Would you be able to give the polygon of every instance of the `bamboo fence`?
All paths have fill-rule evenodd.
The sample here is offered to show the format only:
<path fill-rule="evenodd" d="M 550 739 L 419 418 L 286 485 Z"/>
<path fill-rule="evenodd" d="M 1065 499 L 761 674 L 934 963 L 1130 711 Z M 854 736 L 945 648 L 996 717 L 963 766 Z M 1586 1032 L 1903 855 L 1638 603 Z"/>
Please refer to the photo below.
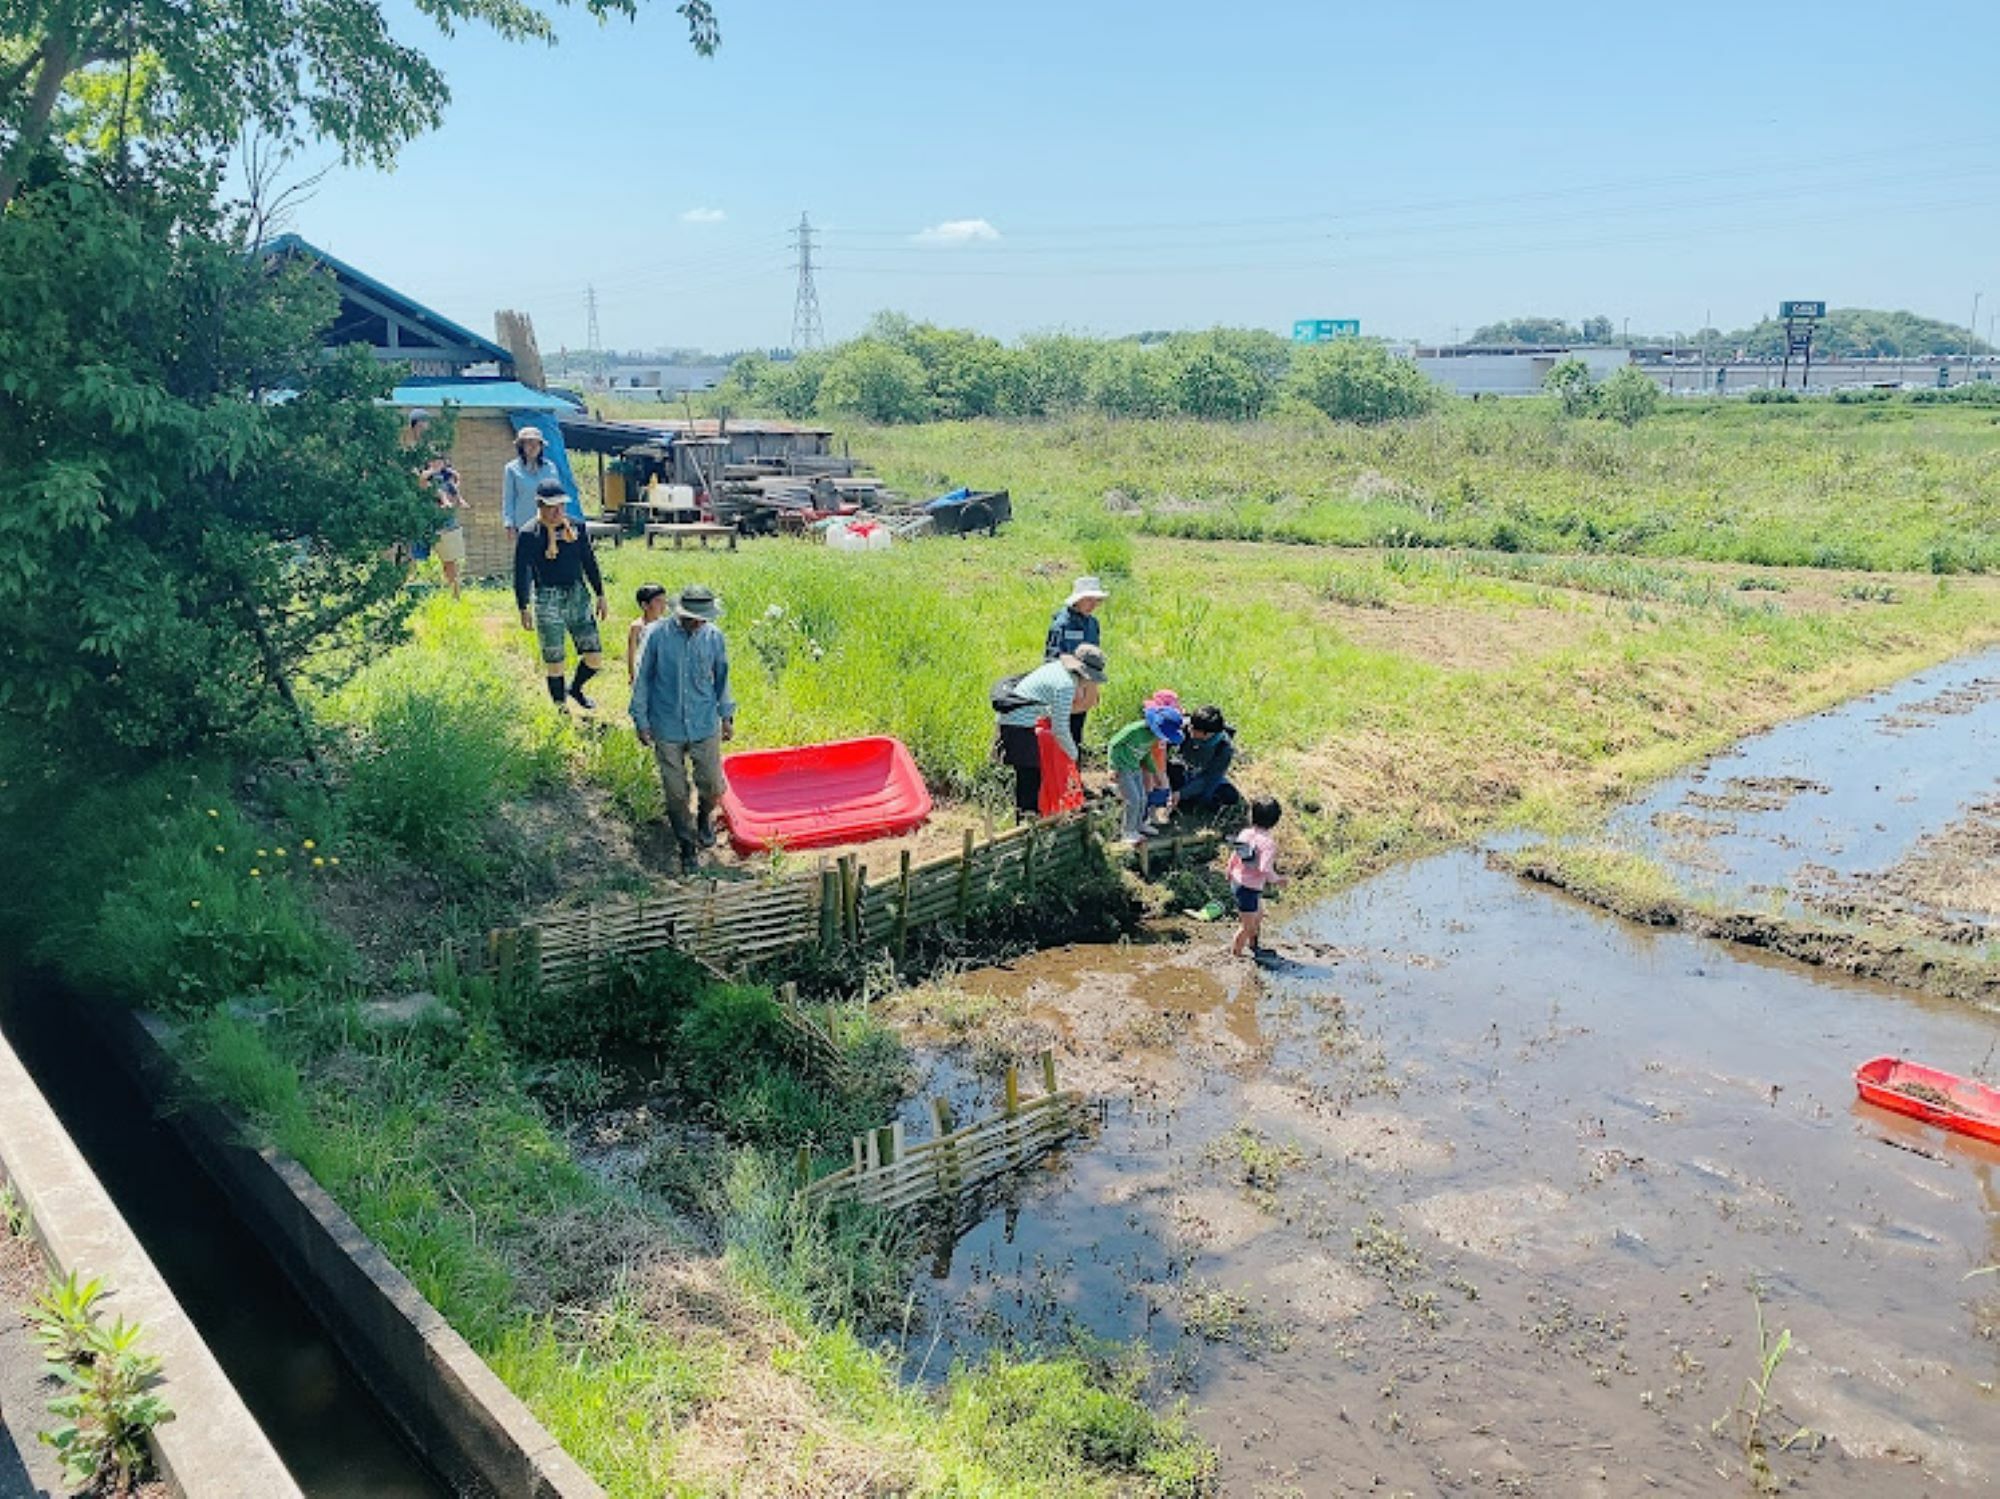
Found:
<path fill-rule="evenodd" d="M 1058 1088 L 1053 1052 L 1043 1051 L 1039 1059 L 1045 1091 L 1035 1098 L 1022 1100 L 1017 1068 L 1008 1067 L 1000 1113 L 957 1127 L 948 1104 L 941 1097 L 930 1100 L 937 1137 L 912 1145 L 906 1143 L 900 1121 L 852 1138 L 850 1164 L 818 1179 L 810 1178 L 810 1154 L 802 1147 L 798 1155 L 799 1195 L 808 1202 L 852 1201 L 892 1212 L 920 1206 L 934 1199 L 951 1199 L 1039 1159 L 1089 1123 L 1090 1105 L 1080 1092 Z"/>
<path fill-rule="evenodd" d="M 507 982 L 532 975 L 548 989 L 589 988 L 604 984 L 632 961 L 663 950 L 676 950 L 721 974 L 734 974 L 807 947 L 888 950 L 901 960 L 912 932 L 943 924 L 960 924 L 997 899 L 1032 896 L 1037 888 L 1063 882 L 1090 858 L 1097 835 L 1087 812 L 1016 828 L 981 839 L 968 828 L 960 851 L 916 864 L 905 847 L 892 873 L 878 882 L 853 853 L 813 871 L 754 880 L 698 880 L 665 885 L 644 897 L 552 912 L 489 935 L 486 967 Z M 1151 840 L 1134 859 L 1148 877 L 1156 866 L 1212 852 L 1213 834 Z"/>

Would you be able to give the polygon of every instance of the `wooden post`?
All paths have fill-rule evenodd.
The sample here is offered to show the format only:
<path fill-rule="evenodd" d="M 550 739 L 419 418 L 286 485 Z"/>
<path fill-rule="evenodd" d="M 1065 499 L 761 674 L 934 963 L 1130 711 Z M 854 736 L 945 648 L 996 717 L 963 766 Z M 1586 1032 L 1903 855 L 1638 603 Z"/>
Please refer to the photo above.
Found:
<path fill-rule="evenodd" d="M 1151 880 L 1150 839 L 1142 839 L 1137 846 L 1136 855 L 1139 869 L 1142 879 Z"/>
<path fill-rule="evenodd" d="M 1036 859 L 1038 824 L 1028 823 L 1025 829 L 1025 837 L 1022 884 L 1025 893 L 1031 897 L 1035 888 L 1036 878 L 1035 863 Z"/>
<path fill-rule="evenodd" d="M 1003 1114 L 1009 1122 L 1018 1114 L 1020 1101 L 1018 1072 L 1015 1066 L 1009 1065 L 1004 1075 Z M 1008 1164 L 1010 1168 L 1018 1163 L 1020 1158 L 1019 1140 L 1015 1131 L 1009 1128 L 1006 1132 Z"/>
<path fill-rule="evenodd" d="M 856 901 L 856 867 L 853 855 L 842 855 L 839 867 L 841 893 L 841 916 L 840 923 L 843 937 L 851 943 L 854 939 L 853 913 Z"/>
<path fill-rule="evenodd" d="M 975 832 L 969 827 L 965 829 L 957 893 L 957 919 L 962 926 L 969 916 L 971 903 L 971 874 L 974 860 Z"/>
<path fill-rule="evenodd" d="M 789 1008 L 795 1008 L 798 1003 L 798 987 L 796 983 L 788 981 L 780 985 L 777 992 L 779 1002 Z"/>
<path fill-rule="evenodd" d="M 800 1145 L 796 1152 L 795 1165 L 797 1184 L 800 1189 L 807 1187 L 811 1180 L 811 1153 L 806 1145 Z"/>
<path fill-rule="evenodd" d="M 887 1167 L 895 1164 L 899 1157 L 897 1148 L 900 1125 L 878 1127 L 874 1132 L 874 1153 L 880 1166 Z"/>
<path fill-rule="evenodd" d="M 907 846 L 901 850 L 898 905 L 894 934 L 895 954 L 899 963 L 904 959 L 907 945 L 911 875 L 911 853 Z"/>
<path fill-rule="evenodd" d="M 1045 1092 L 1052 1095 L 1057 1092 L 1056 1067 L 1053 1049 L 1044 1049 L 1040 1056 Z"/>
<path fill-rule="evenodd" d="M 836 948 L 839 938 L 841 906 L 841 882 L 839 872 L 831 867 L 821 870 L 820 891 L 820 943 L 823 950 L 830 953 Z"/>
<path fill-rule="evenodd" d="M 850 912 L 850 937 L 856 946 L 862 945 L 864 937 L 864 928 L 862 919 L 866 893 L 867 867 L 857 864 L 855 870 L 854 892 Z"/>

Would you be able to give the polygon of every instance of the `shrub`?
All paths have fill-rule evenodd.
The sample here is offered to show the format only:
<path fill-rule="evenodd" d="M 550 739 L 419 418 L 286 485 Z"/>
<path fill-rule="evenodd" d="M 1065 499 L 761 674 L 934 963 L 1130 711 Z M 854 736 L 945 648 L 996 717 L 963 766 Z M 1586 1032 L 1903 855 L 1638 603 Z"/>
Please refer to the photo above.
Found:
<path fill-rule="evenodd" d="M 1799 392 L 1782 387 L 1759 387 L 1751 391 L 1746 399 L 1750 404 L 1786 404 L 1797 403 L 1802 399 Z"/>
<path fill-rule="evenodd" d="M 1662 398 L 1661 390 L 1654 380 L 1636 367 L 1628 365 L 1617 370 L 1597 388 L 1597 402 L 1601 412 L 1629 428 L 1657 412 Z"/>
<path fill-rule="evenodd" d="M 1080 544 L 1083 571 L 1102 577 L 1122 578 L 1130 576 L 1133 570 L 1134 547 L 1128 530 L 1114 522 L 1099 516 L 1086 516 L 1073 530 Z"/>
<path fill-rule="evenodd" d="M 1573 357 L 1559 361 L 1544 379 L 1544 388 L 1556 396 L 1564 415 L 1577 416 L 1590 411 L 1596 402 L 1597 389 L 1588 365 L 1583 359 Z"/>
<path fill-rule="evenodd" d="M 914 356 L 877 339 L 860 339 L 840 347 L 828 364 L 818 389 L 818 407 L 827 413 L 850 414 L 872 422 L 887 424 L 923 421 L 931 412 L 924 367 Z"/>
<path fill-rule="evenodd" d="M 1308 347 L 1295 356 L 1286 386 L 1290 393 L 1334 420 L 1370 424 L 1418 416 L 1436 406 L 1442 392 L 1409 361 L 1394 356 L 1378 343 L 1352 340 Z"/>

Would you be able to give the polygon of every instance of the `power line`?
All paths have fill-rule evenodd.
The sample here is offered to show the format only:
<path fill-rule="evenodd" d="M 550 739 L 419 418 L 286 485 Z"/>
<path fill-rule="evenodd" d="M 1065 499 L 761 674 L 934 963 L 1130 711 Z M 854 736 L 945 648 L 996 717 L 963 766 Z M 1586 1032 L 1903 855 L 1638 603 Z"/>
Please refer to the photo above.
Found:
<path fill-rule="evenodd" d="M 790 344 L 795 353 L 822 347 L 824 337 L 812 257 L 814 233 L 804 210 L 794 235 L 797 252 L 797 268 L 798 280 Z"/>

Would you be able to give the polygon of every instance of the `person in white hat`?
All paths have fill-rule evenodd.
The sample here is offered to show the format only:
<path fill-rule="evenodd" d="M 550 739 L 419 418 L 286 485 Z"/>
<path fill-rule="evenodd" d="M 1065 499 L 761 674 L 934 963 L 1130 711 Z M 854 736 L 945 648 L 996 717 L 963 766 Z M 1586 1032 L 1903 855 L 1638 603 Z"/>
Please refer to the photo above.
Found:
<path fill-rule="evenodd" d="M 516 540 L 520 532 L 536 521 L 538 492 L 542 483 L 549 481 L 560 483 L 560 472 L 547 454 L 544 433 L 530 425 L 524 425 L 517 430 L 515 445 L 516 457 L 507 464 L 503 474 L 503 518 L 510 541 Z"/>
<path fill-rule="evenodd" d="M 1101 648 L 1100 622 L 1096 617 L 1096 609 L 1109 596 L 1096 575 L 1078 577 L 1066 602 L 1054 615 L 1045 643 L 1045 661 L 1055 661 L 1066 655 L 1073 656 L 1082 645 Z M 1087 711 L 1070 713 L 1070 738 L 1078 748 L 1077 759 L 1081 765 L 1080 753 Z"/>

